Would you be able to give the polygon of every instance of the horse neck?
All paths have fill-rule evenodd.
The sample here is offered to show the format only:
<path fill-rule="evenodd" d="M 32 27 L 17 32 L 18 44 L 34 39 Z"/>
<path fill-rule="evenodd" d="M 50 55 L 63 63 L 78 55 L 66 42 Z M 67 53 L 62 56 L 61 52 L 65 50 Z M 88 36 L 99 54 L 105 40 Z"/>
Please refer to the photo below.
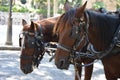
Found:
<path fill-rule="evenodd" d="M 90 17 L 90 22 L 88 32 L 88 36 L 90 43 L 92 43 L 95 49 L 99 51 L 102 51 L 108 48 L 112 42 L 113 37 L 116 30 L 119 24 L 119 20 L 114 19 L 116 20 L 114 21 L 115 20 L 111 20 L 109 21 L 108 19 L 106 23 L 105 21 L 107 20 L 102 19 L 104 20 L 100 19 L 102 20 L 97 20 L 97 18 L 100 18 L 102 17 L 98 17 L 100 16 L 98 14 L 96 19 L 95 17 L 92 17 L 95 15 L 91 16 Z"/>
<path fill-rule="evenodd" d="M 44 41 L 45 42 L 57 42 L 58 40 L 57 36 L 53 35 L 53 32 L 54 24 L 49 25 L 43 26 L 42 26 L 44 38 L 43 37 Z"/>
<path fill-rule="evenodd" d="M 109 40 L 106 39 L 106 40 L 103 38 L 102 37 L 100 34 L 100 33 L 97 32 L 97 29 L 96 31 L 92 31 L 92 27 L 91 29 L 90 27 L 88 37 L 90 43 L 92 43 L 92 44 L 97 51 L 102 51 L 106 49 L 107 46 L 108 48 L 108 44 L 110 44 Z M 106 41 L 107 43 L 105 43 Z M 107 42 L 107 41 L 108 41 L 109 42 Z"/>

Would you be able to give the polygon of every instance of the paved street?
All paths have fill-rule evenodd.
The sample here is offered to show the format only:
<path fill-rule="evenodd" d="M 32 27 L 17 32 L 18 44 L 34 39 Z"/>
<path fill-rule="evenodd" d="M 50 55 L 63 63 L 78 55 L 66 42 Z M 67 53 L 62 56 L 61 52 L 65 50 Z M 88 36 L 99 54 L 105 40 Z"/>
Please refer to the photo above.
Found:
<path fill-rule="evenodd" d="M 34 70 L 33 72 L 27 75 L 23 74 L 19 67 L 20 67 L 19 60 L 20 60 L 19 55 L 20 57 L 20 51 L 12 51 L 6 50 L 4 51 L 0 51 L 0 80 L 74 80 L 74 69 L 72 65 L 70 66 L 69 70 L 61 70 L 57 69 L 55 65 L 54 64 L 54 60 L 53 62 L 49 62 L 49 60 L 50 56 L 47 55 L 47 53 L 39 66 L 39 68 Z M 101 64 L 102 63 L 99 62 L 95 63 L 94 71 L 93 73 L 92 80 L 105 80 Z M 83 71 L 82 78 L 83 78 L 84 73 Z"/>

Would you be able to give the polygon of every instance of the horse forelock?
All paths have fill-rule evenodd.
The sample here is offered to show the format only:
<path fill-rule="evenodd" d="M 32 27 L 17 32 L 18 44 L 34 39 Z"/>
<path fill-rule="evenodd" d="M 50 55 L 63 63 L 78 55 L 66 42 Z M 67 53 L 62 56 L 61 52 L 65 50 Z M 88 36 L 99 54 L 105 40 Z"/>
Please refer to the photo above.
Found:
<path fill-rule="evenodd" d="M 74 8 L 71 9 L 66 12 L 67 13 L 62 14 L 56 23 L 53 31 L 54 34 L 59 33 L 62 31 L 64 31 L 62 30 L 66 28 L 70 26 L 65 26 L 66 23 L 70 24 L 71 26 L 73 22 L 73 20 L 75 16 L 76 9 Z"/>

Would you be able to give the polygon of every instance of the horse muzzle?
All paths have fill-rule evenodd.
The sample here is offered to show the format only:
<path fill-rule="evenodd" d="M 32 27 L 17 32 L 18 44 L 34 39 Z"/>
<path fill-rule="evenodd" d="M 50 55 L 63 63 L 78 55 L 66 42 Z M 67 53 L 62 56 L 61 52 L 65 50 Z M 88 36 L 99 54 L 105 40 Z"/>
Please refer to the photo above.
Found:
<path fill-rule="evenodd" d="M 64 69 L 68 70 L 70 64 L 68 60 L 66 59 L 62 59 L 58 60 L 58 62 L 55 62 L 55 66 L 56 65 L 58 69 Z"/>
<path fill-rule="evenodd" d="M 27 66 L 21 67 L 22 72 L 25 74 L 31 73 L 33 71 L 33 67 L 28 65 Z"/>

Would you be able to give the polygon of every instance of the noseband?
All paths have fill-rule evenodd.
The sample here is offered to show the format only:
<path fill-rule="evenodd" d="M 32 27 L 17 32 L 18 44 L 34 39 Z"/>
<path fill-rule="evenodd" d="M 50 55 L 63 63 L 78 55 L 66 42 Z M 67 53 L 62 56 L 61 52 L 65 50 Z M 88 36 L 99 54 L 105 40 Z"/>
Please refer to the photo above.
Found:
<path fill-rule="evenodd" d="M 33 55 L 23 55 L 21 54 L 20 58 L 23 59 L 32 59 L 33 64 L 32 62 L 32 64 L 38 67 L 39 64 L 43 57 L 44 53 L 44 52 L 40 54 L 41 51 L 44 51 L 43 37 L 42 28 L 40 25 L 39 29 L 40 31 L 31 32 L 29 31 L 23 31 L 19 36 L 19 41 L 21 48 L 22 49 L 29 48 L 34 49 L 34 51 Z M 26 45 L 25 39 L 27 38 L 27 41 L 28 45 Z M 22 38 L 23 40 L 21 43 Z M 23 37 L 20 36 L 23 35 Z"/>

